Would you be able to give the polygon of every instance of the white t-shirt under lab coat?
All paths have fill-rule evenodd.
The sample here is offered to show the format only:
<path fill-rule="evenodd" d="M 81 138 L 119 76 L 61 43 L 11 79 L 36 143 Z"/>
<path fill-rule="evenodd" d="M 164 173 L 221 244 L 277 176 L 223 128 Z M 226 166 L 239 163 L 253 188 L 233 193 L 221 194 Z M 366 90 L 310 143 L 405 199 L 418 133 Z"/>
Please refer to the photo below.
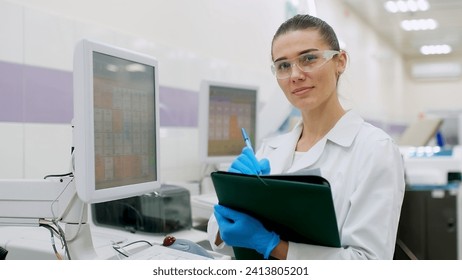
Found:
<path fill-rule="evenodd" d="M 394 251 L 401 207 L 405 189 L 403 161 L 398 148 L 392 139 L 383 131 L 367 123 L 358 115 L 352 111 L 348 111 L 337 123 L 326 136 L 317 143 L 307 152 L 300 155 L 294 156 L 295 146 L 300 136 L 302 129 L 301 122 L 289 133 L 272 138 L 264 142 L 257 153 L 257 158 L 267 158 L 270 162 L 271 174 L 278 174 L 304 171 L 319 169 L 321 175 L 330 181 L 341 241 L 341 248 L 335 248 L 290 242 L 287 259 L 392 259 Z M 208 236 L 214 250 L 219 251 L 228 247 L 223 244 L 216 246 L 214 242 L 219 227 L 213 214 L 208 223 Z"/>

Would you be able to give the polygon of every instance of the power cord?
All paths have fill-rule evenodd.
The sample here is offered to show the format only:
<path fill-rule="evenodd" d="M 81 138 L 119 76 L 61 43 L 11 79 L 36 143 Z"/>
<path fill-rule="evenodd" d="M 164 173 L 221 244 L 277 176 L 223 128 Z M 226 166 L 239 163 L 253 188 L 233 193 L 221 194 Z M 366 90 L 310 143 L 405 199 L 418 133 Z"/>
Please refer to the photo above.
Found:
<path fill-rule="evenodd" d="M 114 245 L 113 248 L 115 250 L 120 254 L 124 256 L 125 257 L 129 257 L 129 255 L 122 251 L 125 248 L 134 244 L 139 243 L 146 243 L 150 246 L 154 246 L 153 245 L 151 242 L 144 240 L 140 240 L 136 241 L 126 244 L 122 246 Z"/>
<path fill-rule="evenodd" d="M 51 239 L 52 247 L 54 251 L 55 255 L 59 261 L 63 259 L 60 253 L 58 252 L 55 244 L 54 235 L 57 234 L 59 235 L 58 231 L 56 229 L 49 225 L 45 224 L 40 224 L 40 226 L 46 228 L 50 231 L 51 235 Z"/>
<path fill-rule="evenodd" d="M 63 248 L 64 248 L 67 259 L 70 260 L 71 258 L 69 253 L 68 246 L 66 241 L 64 232 L 57 222 L 53 220 L 53 221 L 43 219 L 39 221 L 39 226 L 45 228 L 49 230 L 51 234 L 51 243 L 55 254 L 57 258 L 57 259 L 61 260 L 64 258 L 59 253 L 57 250 L 55 243 L 54 237 L 57 236 L 61 242 L 62 249 Z"/>

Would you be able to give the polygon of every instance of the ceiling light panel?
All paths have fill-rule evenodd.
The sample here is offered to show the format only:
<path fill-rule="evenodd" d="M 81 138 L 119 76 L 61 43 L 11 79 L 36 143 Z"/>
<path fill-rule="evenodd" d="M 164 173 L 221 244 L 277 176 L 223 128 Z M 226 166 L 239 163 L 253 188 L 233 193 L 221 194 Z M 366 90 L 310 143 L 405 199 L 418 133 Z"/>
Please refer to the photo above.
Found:
<path fill-rule="evenodd" d="M 436 20 L 432 19 L 415 19 L 411 20 L 404 20 L 401 22 L 401 26 L 404 30 L 409 31 L 431 30 L 437 29 L 438 25 L 438 24 Z"/>
<path fill-rule="evenodd" d="M 444 44 L 440 45 L 426 45 L 421 47 L 420 50 L 422 54 L 427 55 L 433 55 L 448 54 L 452 52 L 452 50 L 451 46 Z"/>
<path fill-rule="evenodd" d="M 430 7 L 430 6 L 427 0 L 411 0 L 403 1 L 405 0 L 401 0 L 397 1 L 387 1 L 384 5 L 386 10 L 391 13 L 404 13 L 408 12 L 427 11 Z"/>

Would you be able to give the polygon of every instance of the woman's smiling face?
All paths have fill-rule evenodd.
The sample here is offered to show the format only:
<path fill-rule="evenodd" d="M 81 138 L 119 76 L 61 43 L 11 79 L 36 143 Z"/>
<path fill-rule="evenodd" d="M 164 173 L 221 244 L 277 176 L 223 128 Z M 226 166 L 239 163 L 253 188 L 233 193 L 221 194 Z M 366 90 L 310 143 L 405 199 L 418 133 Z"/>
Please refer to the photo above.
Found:
<path fill-rule="evenodd" d="M 278 79 L 278 83 L 291 104 L 302 111 L 307 110 L 314 110 L 320 106 L 329 104 L 329 100 L 333 98 L 337 98 L 337 81 L 339 76 L 344 70 L 346 62 L 346 53 L 340 52 L 322 66 L 311 72 L 305 72 L 293 64 L 290 77 L 283 79 Z M 282 60 L 291 60 L 303 54 L 307 54 L 314 51 L 318 51 L 331 50 L 331 48 L 323 39 L 316 29 L 293 30 L 280 35 L 274 39 L 272 49 L 272 57 L 274 62 Z"/>

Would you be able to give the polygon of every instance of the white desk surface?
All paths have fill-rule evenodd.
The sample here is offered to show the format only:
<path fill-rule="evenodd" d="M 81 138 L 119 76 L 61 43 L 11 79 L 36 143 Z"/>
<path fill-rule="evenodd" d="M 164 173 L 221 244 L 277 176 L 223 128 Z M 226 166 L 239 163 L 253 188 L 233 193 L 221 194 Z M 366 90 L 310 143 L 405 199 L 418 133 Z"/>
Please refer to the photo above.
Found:
<path fill-rule="evenodd" d="M 0 246 L 8 250 L 7 260 L 20 259 L 38 260 L 43 259 L 56 259 L 51 242 L 51 234 L 46 228 L 40 227 L 6 227 L 0 227 Z M 114 244 L 124 245 L 134 241 L 145 240 L 151 243 L 162 243 L 164 238 L 167 234 L 158 234 L 132 233 L 125 231 L 91 225 L 92 240 L 94 247 L 99 259 L 118 259 L 118 254 L 113 247 Z M 192 229 L 190 230 L 183 230 L 169 234 L 179 239 L 187 239 L 197 243 L 206 241 L 206 233 L 202 231 Z M 56 246 L 61 255 L 65 256 L 64 251 L 58 238 L 55 237 Z M 146 243 L 141 243 L 132 247 L 137 248 L 136 246 L 146 246 Z"/>

